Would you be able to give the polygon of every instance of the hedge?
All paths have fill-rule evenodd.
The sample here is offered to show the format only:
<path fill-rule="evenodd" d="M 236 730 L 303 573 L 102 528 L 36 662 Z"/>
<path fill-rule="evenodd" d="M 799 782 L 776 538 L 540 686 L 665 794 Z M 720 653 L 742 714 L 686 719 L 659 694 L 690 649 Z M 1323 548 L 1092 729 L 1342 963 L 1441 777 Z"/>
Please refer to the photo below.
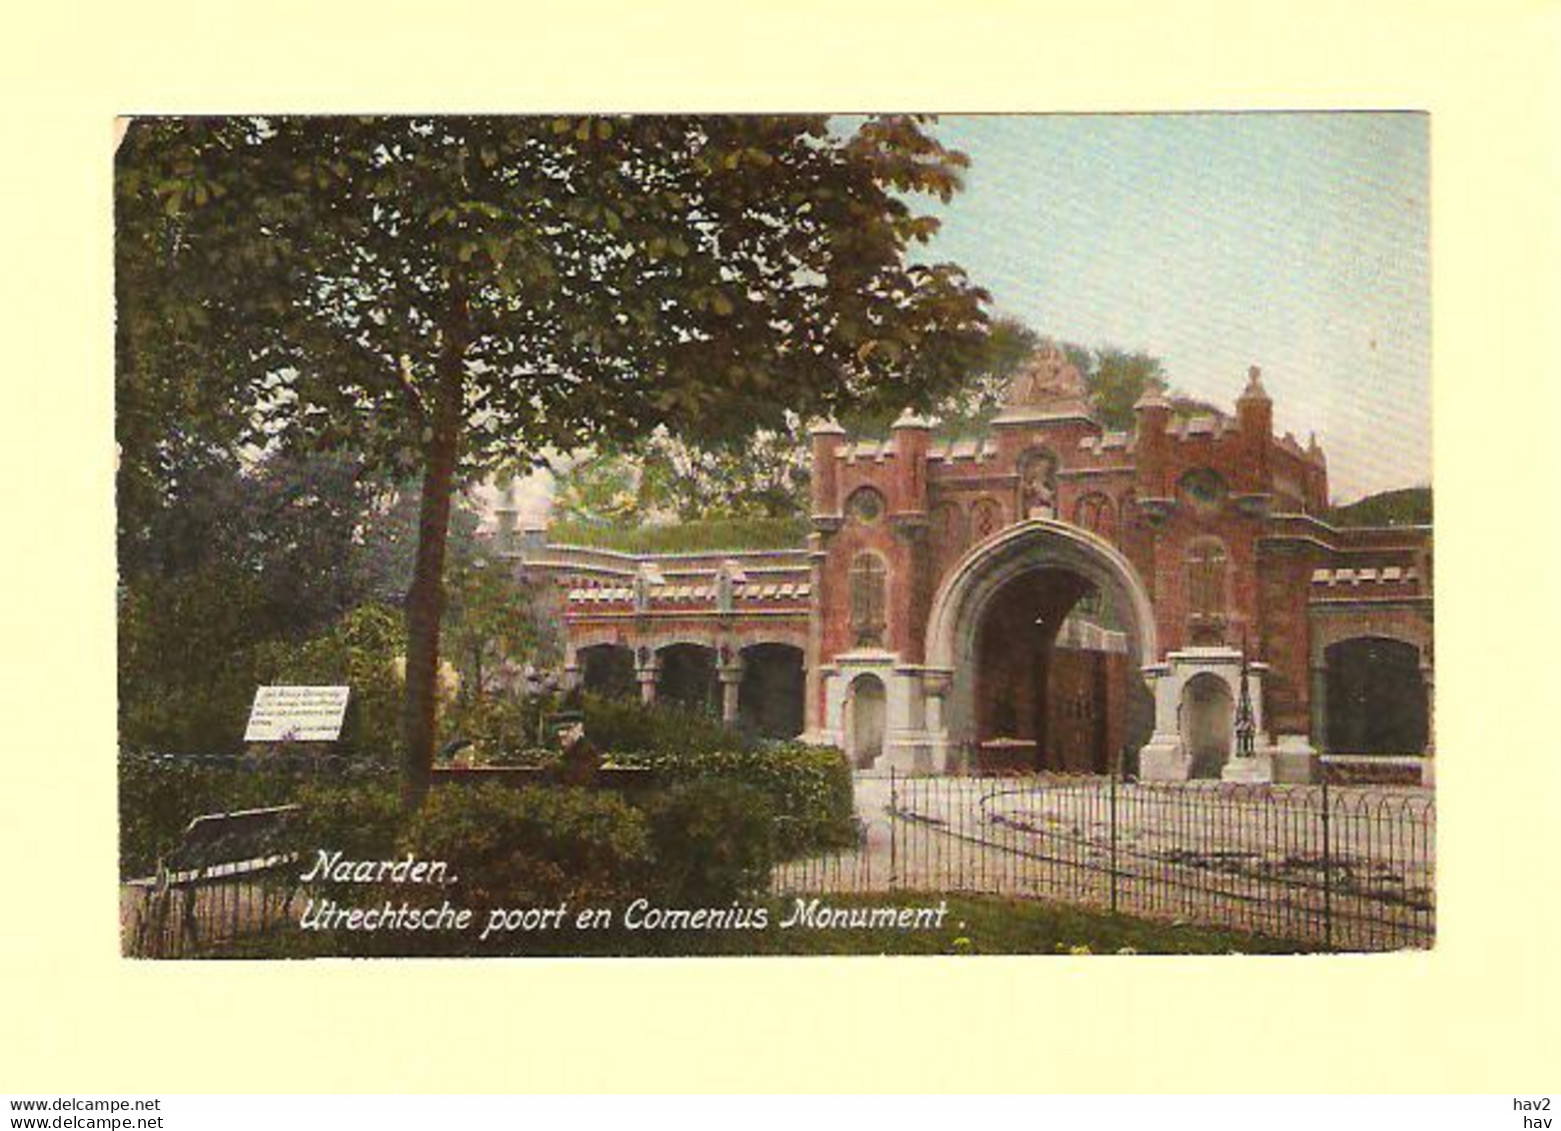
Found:
<path fill-rule="evenodd" d="M 777 823 L 777 850 L 781 859 L 853 845 L 857 838 L 851 773 L 843 754 L 836 748 L 789 743 L 745 751 L 721 750 L 685 753 L 655 752 L 613 754 L 614 763 L 643 766 L 654 770 L 664 784 L 710 780 L 742 783 L 756 789 L 770 801 Z"/>

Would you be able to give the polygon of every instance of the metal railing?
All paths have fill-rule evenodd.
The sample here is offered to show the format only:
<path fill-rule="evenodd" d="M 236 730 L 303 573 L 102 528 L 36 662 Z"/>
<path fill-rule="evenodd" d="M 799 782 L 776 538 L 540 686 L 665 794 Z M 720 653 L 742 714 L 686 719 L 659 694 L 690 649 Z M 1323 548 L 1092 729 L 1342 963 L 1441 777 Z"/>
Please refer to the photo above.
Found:
<path fill-rule="evenodd" d="M 1255 785 L 1213 782 L 1145 783 L 1104 776 L 1042 776 L 1019 778 L 907 777 L 892 773 L 887 779 L 860 779 L 857 785 L 862 834 L 855 849 L 781 865 L 773 878 L 775 894 L 930 892 L 1039 898 L 1151 918 L 1237 929 L 1315 949 L 1381 950 L 1431 946 L 1435 931 L 1434 863 L 1435 809 L 1433 794 L 1419 788 Z"/>

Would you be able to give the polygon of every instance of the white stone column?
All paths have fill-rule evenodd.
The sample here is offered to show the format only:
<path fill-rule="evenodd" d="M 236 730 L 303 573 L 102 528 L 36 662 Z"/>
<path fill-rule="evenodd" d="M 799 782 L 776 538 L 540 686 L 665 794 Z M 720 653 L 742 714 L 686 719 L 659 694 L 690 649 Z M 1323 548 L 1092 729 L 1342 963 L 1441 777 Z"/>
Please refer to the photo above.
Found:
<path fill-rule="evenodd" d="M 956 767 L 950 766 L 950 742 L 945 716 L 945 700 L 952 683 L 952 672 L 925 672 L 922 677 L 923 684 L 925 729 L 929 737 L 931 748 L 931 759 L 935 772 L 947 773 Z"/>
<path fill-rule="evenodd" d="M 647 662 L 639 663 L 637 657 L 636 676 L 639 683 L 642 703 L 652 704 L 656 701 L 657 693 L 656 685 L 660 667 L 659 656 L 652 651 Z"/>
<path fill-rule="evenodd" d="M 718 667 L 718 676 L 721 684 L 722 700 L 722 721 L 730 725 L 738 721 L 740 688 L 743 672 L 743 666 L 740 657 Z"/>
<path fill-rule="evenodd" d="M 1422 659 L 1421 669 L 1426 699 L 1427 739 L 1421 773 L 1422 786 L 1433 786 L 1435 781 L 1435 754 L 1436 750 L 1435 729 L 1435 718 L 1434 667 L 1428 662 Z"/>
<path fill-rule="evenodd" d="M 1184 749 L 1179 730 L 1178 710 L 1185 677 L 1173 663 L 1144 667 L 1143 672 L 1153 689 L 1155 704 L 1155 719 L 1153 732 L 1148 743 L 1141 749 L 1139 775 L 1144 780 L 1184 781 L 1190 776 L 1191 760 Z"/>

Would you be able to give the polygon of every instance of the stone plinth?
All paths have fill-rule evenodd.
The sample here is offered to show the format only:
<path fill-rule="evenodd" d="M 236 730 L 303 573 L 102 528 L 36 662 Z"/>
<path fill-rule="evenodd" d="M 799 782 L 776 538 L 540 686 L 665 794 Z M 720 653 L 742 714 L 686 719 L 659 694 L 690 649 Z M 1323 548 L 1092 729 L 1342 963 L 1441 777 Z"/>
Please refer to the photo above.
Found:
<path fill-rule="evenodd" d="M 1320 757 L 1304 735 L 1281 735 L 1270 752 L 1273 766 L 1273 781 L 1282 784 L 1313 784 L 1320 780 Z"/>
<path fill-rule="evenodd" d="M 1220 775 L 1223 781 L 1254 784 L 1259 783 L 1269 783 L 1275 781 L 1273 760 L 1269 752 L 1264 751 L 1245 757 L 1232 757 L 1225 765 Z"/>
<path fill-rule="evenodd" d="M 1192 761 L 1191 756 L 1178 739 L 1157 735 L 1140 751 L 1139 768 L 1139 778 L 1145 781 L 1185 781 L 1190 778 Z"/>

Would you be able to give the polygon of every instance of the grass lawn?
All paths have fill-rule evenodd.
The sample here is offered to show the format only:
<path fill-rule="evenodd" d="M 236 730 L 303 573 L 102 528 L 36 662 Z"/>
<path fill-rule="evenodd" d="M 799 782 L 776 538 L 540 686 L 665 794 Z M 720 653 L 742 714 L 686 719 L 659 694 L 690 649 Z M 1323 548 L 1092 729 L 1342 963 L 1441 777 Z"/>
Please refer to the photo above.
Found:
<path fill-rule="evenodd" d="M 1034 954 L 1173 954 L 1300 953 L 1303 946 L 1235 931 L 1151 921 L 1031 900 L 897 893 L 892 896 L 820 897 L 820 906 L 836 909 L 937 907 L 944 899 L 948 905 L 941 926 L 919 929 L 780 926 L 795 910 L 794 899 L 767 899 L 768 926 L 763 929 L 687 931 L 598 932 L 567 930 L 541 934 L 514 934 L 478 942 L 475 931 L 470 937 L 438 936 L 452 944 L 438 951 L 408 948 L 406 936 L 330 934 L 292 930 L 242 942 L 212 957 L 281 958 L 412 955 L 470 957 L 556 956 L 724 956 Z"/>

